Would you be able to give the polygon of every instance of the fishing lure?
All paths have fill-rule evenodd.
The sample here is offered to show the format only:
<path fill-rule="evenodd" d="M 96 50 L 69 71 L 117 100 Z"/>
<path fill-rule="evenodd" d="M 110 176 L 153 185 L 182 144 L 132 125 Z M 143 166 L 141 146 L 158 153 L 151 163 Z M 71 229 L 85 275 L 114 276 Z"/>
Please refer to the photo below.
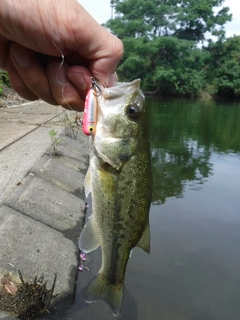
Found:
<path fill-rule="evenodd" d="M 83 120 L 83 125 L 82 127 L 84 134 L 88 135 L 92 135 L 95 133 L 97 120 L 97 103 L 98 105 L 97 99 L 97 95 L 101 94 L 101 90 L 97 84 L 96 83 L 94 78 L 92 76 L 91 81 L 92 79 L 92 84 L 87 94 L 85 101 L 84 111 Z"/>

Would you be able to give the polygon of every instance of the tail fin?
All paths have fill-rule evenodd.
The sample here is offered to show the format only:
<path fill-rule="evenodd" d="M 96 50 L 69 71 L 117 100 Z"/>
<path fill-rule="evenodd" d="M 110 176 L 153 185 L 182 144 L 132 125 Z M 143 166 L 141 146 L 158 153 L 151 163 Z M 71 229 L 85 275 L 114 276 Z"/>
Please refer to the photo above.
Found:
<path fill-rule="evenodd" d="M 100 299 L 105 301 L 108 303 L 112 310 L 113 316 L 117 317 L 120 313 L 122 306 L 124 287 L 123 285 L 113 285 L 109 283 L 106 282 L 102 277 L 101 273 L 97 273 L 99 274 L 95 275 L 84 291 L 84 300 L 88 303 L 90 303 L 96 300 L 100 300 Z"/>

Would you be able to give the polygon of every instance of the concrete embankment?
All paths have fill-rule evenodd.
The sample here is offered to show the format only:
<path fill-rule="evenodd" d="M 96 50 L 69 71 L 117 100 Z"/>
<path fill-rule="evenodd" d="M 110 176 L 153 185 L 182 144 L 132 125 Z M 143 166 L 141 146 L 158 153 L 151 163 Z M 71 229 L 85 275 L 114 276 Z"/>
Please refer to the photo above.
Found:
<path fill-rule="evenodd" d="M 88 165 L 88 141 L 79 128 L 75 128 L 62 121 L 63 111 L 60 107 L 53 107 L 41 102 L 9 109 L 0 109 L 0 240 L 0 279 L 7 273 L 11 273 L 17 278 L 19 269 L 26 280 L 33 280 L 36 274 L 43 275 L 50 288 L 53 282 L 54 275 L 57 274 L 56 286 L 54 292 L 57 297 L 53 299 L 54 313 L 48 318 L 53 320 L 57 313 L 59 319 L 64 319 L 64 311 L 68 302 L 73 300 L 76 282 L 77 270 L 79 261 L 78 238 L 84 221 L 85 205 L 85 199 L 83 189 L 83 181 Z M 49 133 L 51 129 L 56 130 L 60 139 L 60 143 L 57 147 L 57 156 L 53 154 Z M 11 319 L 13 318 L 0 311 L 0 319 Z M 65 135 L 67 129 L 68 136 Z"/>

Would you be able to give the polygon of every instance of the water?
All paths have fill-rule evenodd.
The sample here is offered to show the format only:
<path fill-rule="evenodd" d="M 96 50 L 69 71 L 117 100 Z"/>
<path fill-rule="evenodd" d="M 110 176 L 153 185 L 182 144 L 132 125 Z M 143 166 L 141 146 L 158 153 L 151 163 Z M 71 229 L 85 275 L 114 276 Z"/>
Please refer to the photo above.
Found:
<path fill-rule="evenodd" d="M 171 100 L 165 101 L 149 98 L 147 102 L 150 110 L 150 118 L 149 122 L 151 137 L 153 177 L 153 201 L 150 213 L 151 235 L 151 255 L 145 255 L 142 250 L 135 248 L 127 266 L 125 295 L 122 313 L 119 319 L 134 320 L 240 320 L 240 314 L 240 164 L 240 104 L 234 103 L 205 102 L 184 100 Z M 102 320 L 113 319 L 110 308 L 102 301 L 89 305 L 82 302 L 82 292 L 90 277 L 88 272 L 80 274 L 75 308 L 69 319 Z M 92 254 L 91 271 L 97 272 L 100 264 L 100 252 Z"/>

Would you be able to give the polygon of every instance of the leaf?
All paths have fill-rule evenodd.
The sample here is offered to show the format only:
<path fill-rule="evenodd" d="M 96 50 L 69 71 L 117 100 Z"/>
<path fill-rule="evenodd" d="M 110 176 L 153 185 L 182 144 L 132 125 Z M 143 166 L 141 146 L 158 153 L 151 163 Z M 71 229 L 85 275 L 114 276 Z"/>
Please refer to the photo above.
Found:
<path fill-rule="evenodd" d="M 3 277 L 2 281 L 4 285 L 4 289 L 9 293 L 12 295 L 15 295 L 17 291 L 18 290 L 16 285 L 4 276 L 4 279 Z"/>

